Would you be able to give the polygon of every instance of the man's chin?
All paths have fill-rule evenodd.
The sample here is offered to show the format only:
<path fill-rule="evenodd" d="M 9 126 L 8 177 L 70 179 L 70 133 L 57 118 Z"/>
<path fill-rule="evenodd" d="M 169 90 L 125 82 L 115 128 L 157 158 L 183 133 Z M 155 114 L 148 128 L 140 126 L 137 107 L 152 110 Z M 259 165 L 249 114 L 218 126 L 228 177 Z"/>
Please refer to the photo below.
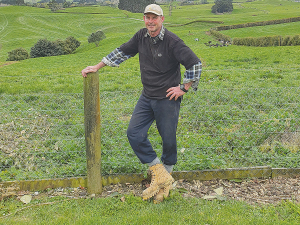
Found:
<path fill-rule="evenodd" d="M 154 29 L 148 29 L 149 32 L 154 33 L 158 30 L 156 29 L 152 28 Z"/>

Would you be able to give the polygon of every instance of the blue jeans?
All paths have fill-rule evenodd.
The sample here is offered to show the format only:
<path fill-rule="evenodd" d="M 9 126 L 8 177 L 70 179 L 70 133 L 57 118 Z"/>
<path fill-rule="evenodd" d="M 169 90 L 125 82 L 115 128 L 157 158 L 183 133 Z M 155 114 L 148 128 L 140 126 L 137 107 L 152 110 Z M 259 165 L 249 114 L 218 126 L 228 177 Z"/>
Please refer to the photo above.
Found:
<path fill-rule="evenodd" d="M 177 154 L 176 133 L 179 115 L 181 99 L 174 100 L 164 99 L 158 100 L 154 99 L 150 99 L 142 95 L 141 95 L 136 105 L 129 124 L 127 131 L 127 136 L 132 148 L 137 156 L 143 164 L 152 162 L 157 156 L 148 138 L 148 130 L 155 119 L 157 128 L 162 139 L 163 147 L 163 151 L 161 159 L 162 162 L 167 165 L 175 165 L 177 161 Z"/>

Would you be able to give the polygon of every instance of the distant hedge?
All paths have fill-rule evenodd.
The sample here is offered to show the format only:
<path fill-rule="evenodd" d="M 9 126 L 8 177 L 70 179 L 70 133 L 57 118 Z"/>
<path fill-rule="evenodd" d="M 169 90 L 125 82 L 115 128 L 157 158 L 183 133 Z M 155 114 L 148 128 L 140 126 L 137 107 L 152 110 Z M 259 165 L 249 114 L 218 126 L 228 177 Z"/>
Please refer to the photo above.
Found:
<path fill-rule="evenodd" d="M 296 22 L 300 21 L 300 17 L 291 17 L 293 18 L 288 18 L 275 20 L 255 22 L 251 22 L 243 24 L 237 24 L 233 25 L 221 26 L 213 28 L 210 29 L 210 34 L 217 38 L 218 39 L 224 41 L 231 42 L 231 39 L 233 45 L 258 46 L 256 47 L 278 46 L 289 46 L 300 45 L 300 40 L 299 35 L 281 37 L 283 36 L 270 36 L 260 37 L 254 38 L 256 37 L 236 38 L 232 39 L 227 35 L 223 34 L 218 31 L 225 30 L 252 27 L 257 26 L 261 26 L 278 24 L 285 23 Z"/>
<path fill-rule="evenodd" d="M 236 38 L 233 39 L 232 44 L 235 45 L 253 46 L 258 47 L 278 46 L 291 46 L 300 45 L 300 35 L 297 35 L 293 36 L 286 36 L 284 37 L 280 36 L 276 36 L 256 37 Z"/>
<path fill-rule="evenodd" d="M 210 34 L 217 38 L 218 39 L 219 39 L 226 42 L 231 42 L 231 40 L 230 36 L 223 34 L 212 28 L 211 30 L 210 28 Z"/>
<path fill-rule="evenodd" d="M 244 28 L 258 26 L 272 25 L 277 24 L 285 23 L 296 22 L 300 21 L 300 17 L 293 17 L 291 18 L 287 18 L 275 20 L 266 21 L 252 22 L 241 24 L 228 25 L 216 27 L 215 29 L 218 31 L 225 30 L 236 29 L 240 28 Z"/>

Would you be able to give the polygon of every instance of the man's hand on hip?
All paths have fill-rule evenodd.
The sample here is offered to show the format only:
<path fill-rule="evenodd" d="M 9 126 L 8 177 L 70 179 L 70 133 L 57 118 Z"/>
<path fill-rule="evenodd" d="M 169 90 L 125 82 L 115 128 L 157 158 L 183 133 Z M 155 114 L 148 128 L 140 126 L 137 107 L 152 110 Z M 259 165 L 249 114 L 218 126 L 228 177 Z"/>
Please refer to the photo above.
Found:
<path fill-rule="evenodd" d="M 174 98 L 175 98 L 175 101 L 181 96 L 185 94 L 185 92 L 180 89 L 180 85 L 177 85 L 179 86 L 169 88 L 167 91 L 169 93 L 165 96 L 170 98 L 168 99 L 171 100 Z"/>

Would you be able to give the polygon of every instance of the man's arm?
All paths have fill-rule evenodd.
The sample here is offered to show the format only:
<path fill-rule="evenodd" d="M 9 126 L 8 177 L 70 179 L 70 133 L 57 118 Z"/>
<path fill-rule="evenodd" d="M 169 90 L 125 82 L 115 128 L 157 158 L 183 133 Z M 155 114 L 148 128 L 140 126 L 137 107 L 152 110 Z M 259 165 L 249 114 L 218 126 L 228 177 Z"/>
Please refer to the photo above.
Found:
<path fill-rule="evenodd" d="M 195 92 L 196 91 L 198 87 L 199 82 L 202 70 L 202 65 L 200 60 L 198 63 L 194 65 L 189 69 L 185 71 L 184 76 L 183 83 L 184 85 L 186 90 L 190 90 L 189 89 L 191 86 Z M 169 93 L 165 96 L 170 98 L 171 101 L 174 97 L 175 99 L 175 101 L 181 96 L 185 94 L 187 92 L 185 92 L 180 89 L 180 85 L 177 85 L 179 86 L 169 88 L 167 91 Z"/>
<path fill-rule="evenodd" d="M 117 67 L 123 62 L 128 59 L 132 57 L 131 55 L 127 55 L 119 48 L 117 48 L 105 57 L 103 58 L 101 62 L 94 66 L 89 66 L 82 70 L 81 72 L 83 77 L 86 77 L 88 73 L 96 72 L 107 65 L 113 67 Z"/>
<path fill-rule="evenodd" d="M 96 72 L 100 69 L 106 66 L 106 65 L 102 60 L 101 62 L 94 66 L 89 66 L 82 70 L 81 73 L 83 77 L 87 77 L 87 74 L 90 73 Z"/>
<path fill-rule="evenodd" d="M 195 92 L 196 91 L 198 87 L 199 82 L 202 70 L 202 64 L 200 60 L 198 63 L 194 65 L 189 69 L 185 71 L 183 80 L 183 84 L 186 84 L 191 83 L 191 84 L 190 88 L 191 86 Z"/>

